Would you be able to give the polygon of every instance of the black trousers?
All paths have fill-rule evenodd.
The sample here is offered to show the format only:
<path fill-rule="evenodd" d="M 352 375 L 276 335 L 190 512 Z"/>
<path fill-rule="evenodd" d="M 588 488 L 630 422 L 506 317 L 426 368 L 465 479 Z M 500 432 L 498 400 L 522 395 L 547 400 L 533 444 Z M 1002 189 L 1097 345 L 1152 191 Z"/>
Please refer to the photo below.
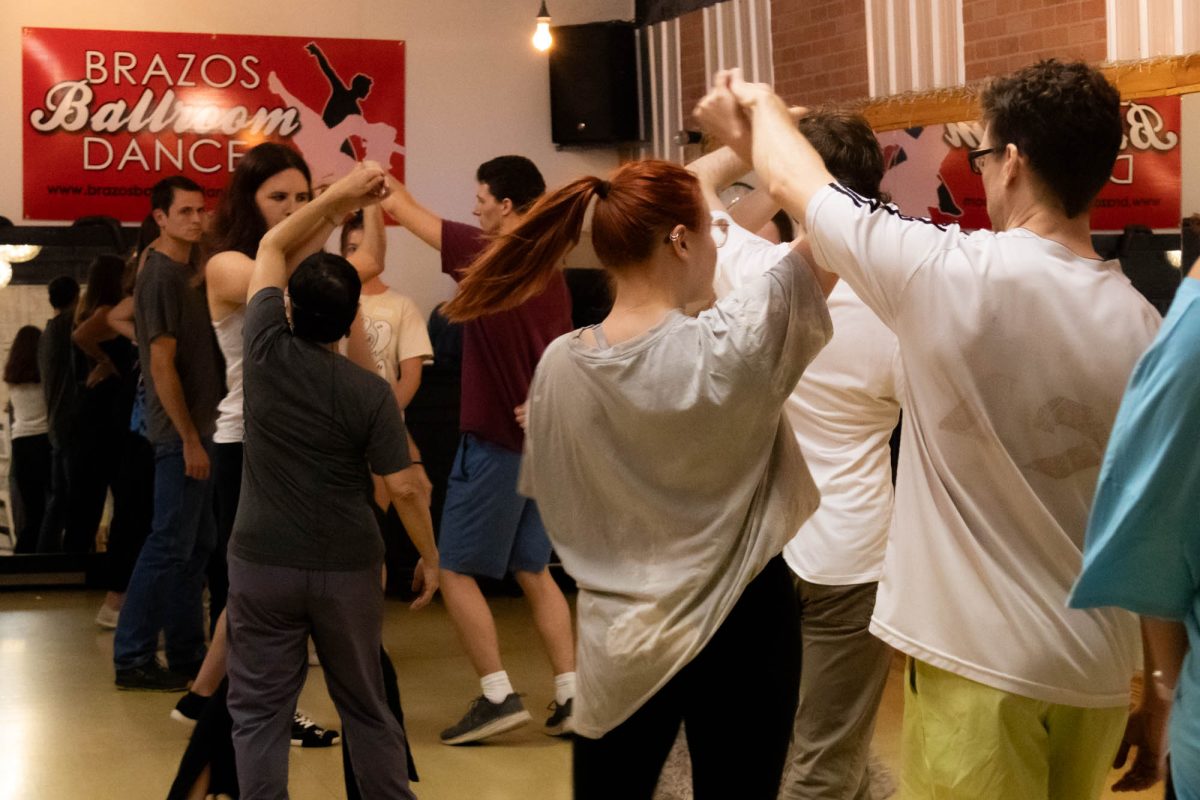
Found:
<path fill-rule="evenodd" d="M 214 509 L 216 522 L 217 540 L 207 568 L 207 576 L 210 595 L 210 635 L 214 631 L 221 612 L 226 607 L 229 588 L 227 554 L 228 545 L 239 503 L 243 460 L 243 443 L 215 443 L 214 448 L 213 470 L 214 488 Z"/>
<path fill-rule="evenodd" d="M 105 589 L 117 593 L 125 592 L 141 549 L 150 531 L 153 515 L 155 462 L 153 446 L 143 436 L 128 430 L 123 437 L 120 453 L 120 463 L 111 485 L 113 497 L 113 515 L 109 529 L 104 576 Z"/>
<path fill-rule="evenodd" d="M 33 553 L 37 551 L 39 535 L 50 494 L 51 474 L 51 448 L 47 434 L 23 436 L 12 439 L 12 469 L 15 486 L 23 512 L 23 519 L 18 530 L 14 553 Z"/>
<path fill-rule="evenodd" d="M 737 604 L 705 648 L 629 719 L 599 739 L 576 737 L 573 752 L 575 797 L 580 800 L 649 800 L 682 722 L 685 726 L 692 763 L 695 800 L 776 800 L 787 755 L 799 691 L 800 651 L 796 601 L 791 575 L 782 558 L 776 556 L 746 588 Z"/>

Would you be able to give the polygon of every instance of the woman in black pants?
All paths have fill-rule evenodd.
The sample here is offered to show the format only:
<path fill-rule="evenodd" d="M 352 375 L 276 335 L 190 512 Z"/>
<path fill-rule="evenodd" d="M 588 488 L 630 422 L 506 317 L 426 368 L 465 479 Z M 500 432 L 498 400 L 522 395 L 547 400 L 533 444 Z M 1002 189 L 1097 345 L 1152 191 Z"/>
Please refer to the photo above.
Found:
<path fill-rule="evenodd" d="M 3 379 L 7 386 L 12 414 L 12 454 L 11 465 L 15 486 L 23 513 L 23 520 L 18 530 L 14 553 L 35 553 L 49 492 L 51 468 L 51 451 L 48 434 L 48 417 L 37 361 L 37 354 L 41 331 L 33 326 L 24 326 L 16 333 L 5 365 Z"/>
<path fill-rule="evenodd" d="M 647 160 L 624 165 L 609 181 L 587 176 L 543 198 L 513 231 L 496 239 L 468 270 L 445 314 L 458 321 L 507 310 L 539 290 L 580 237 L 586 210 L 592 211 L 592 245 L 615 287 L 614 307 L 602 323 L 561 336 L 545 349 L 519 416 L 528 422 L 519 491 L 536 500 L 555 550 L 577 584 L 578 684 L 573 713 L 575 798 L 649 799 L 682 721 L 686 727 L 695 797 L 774 800 L 778 792 L 797 704 L 799 667 L 797 609 L 789 571 L 778 554 L 818 503 L 818 494 L 782 410 L 802 371 L 833 333 L 823 296 L 833 285 L 794 253 L 754 281 L 712 304 L 716 253 L 728 231 L 711 218 L 695 177 L 678 165 Z M 696 317 L 686 311 L 712 305 Z"/>
<path fill-rule="evenodd" d="M 84 441 L 81 447 L 86 454 L 75 473 L 86 531 L 97 528 L 107 490 L 112 489 L 113 514 L 108 533 L 104 581 L 108 593 L 95 618 L 98 626 L 115 629 L 125 590 L 142 545 L 149 531 L 152 511 L 153 453 L 148 441 L 131 427 L 131 419 L 139 384 L 140 372 L 136 345 L 109 321 L 115 309 L 129 303 L 132 281 L 126 279 L 129 268 L 124 260 L 112 255 L 101 255 L 92 261 L 72 340 L 89 358 L 91 365 L 77 428 Z"/>

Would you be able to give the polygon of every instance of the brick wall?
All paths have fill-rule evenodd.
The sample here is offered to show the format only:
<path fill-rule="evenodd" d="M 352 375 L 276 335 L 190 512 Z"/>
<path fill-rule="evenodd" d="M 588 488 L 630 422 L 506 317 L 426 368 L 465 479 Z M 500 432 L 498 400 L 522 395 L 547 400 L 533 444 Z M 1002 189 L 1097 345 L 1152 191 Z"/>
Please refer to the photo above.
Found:
<path fill-rule="evenodd" d="M 965 73 L 968 81 L 1009 72 L 1042 58 L 1080 59 L 1093 63 L 1101 62 L 1107 57 L 1106 0 L 963 0 Z"/>
<path fill-rule="evenodd" d="M 810 104 L 867 97 L 868 86 L 865 4 L 862 0 L 772 0 L 772 36 L 776 91 L 789 102 Z"/>
<path fill-rule="evenodd" d="M 703 14 L 702 10 L 689 13 L 680 17 L 680 35 L 681 103 L 685 124 L 693 128 L 695 124 L 691 114 L 696 104 L 703 97 L 707 84 L 707 77 L 705 73 L 705 56 Z"/>

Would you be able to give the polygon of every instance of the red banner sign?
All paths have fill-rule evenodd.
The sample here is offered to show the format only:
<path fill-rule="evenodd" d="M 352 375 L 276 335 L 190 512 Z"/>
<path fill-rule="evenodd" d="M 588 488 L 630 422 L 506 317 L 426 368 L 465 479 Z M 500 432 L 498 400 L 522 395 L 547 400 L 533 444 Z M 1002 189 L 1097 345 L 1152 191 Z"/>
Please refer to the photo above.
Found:
<path fill-rule="evenodd" d="M 1179 230 L 1181 215 L 1181 102 L 1178 96 L 1132 100 L 1121 104 L 1125 120 L 1125 137 L 1110 180 L 1098 197 L 1092 210 L 1093 231 L 1120 231 L 1129 225 L 1141 225 L 1156 229 Z M 968 229 L 990 229 L 982 180 L 968 169 L 966 151 L 980 147 L 983 131 L 979 122 L 937 125 L 878 134 L 888 168 L 883 187 L 902 211 L 913 216 L 927 216 L 940 223 L 957 223 Z"/>
<path fill-rule="evenodd" d="M 127 222 L 139 222 L 147 215 L 149 189 L 162 177 L 181 173 L 199 182 L 213 203 L 243 153 L 261 142 L 274 141 L 293 145 L 309 163 L 315 186 L 330 182 L 362 159 L 377 160 L 403 179 L 405 86 L 404 43 L 394 41 L 25 28 L 23 34 L 24 218 L 38 220 L 71 220 L 88 215 L 105 214 Z"/>

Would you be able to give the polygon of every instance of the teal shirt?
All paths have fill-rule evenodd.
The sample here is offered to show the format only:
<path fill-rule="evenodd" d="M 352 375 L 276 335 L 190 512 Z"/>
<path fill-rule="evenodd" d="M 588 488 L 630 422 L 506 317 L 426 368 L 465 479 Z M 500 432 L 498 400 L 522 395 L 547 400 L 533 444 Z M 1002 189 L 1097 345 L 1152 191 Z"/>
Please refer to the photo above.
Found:
<path fill-rule="evenodd" d="M 1074 608 L 1118 605 L 1142 615 L 1185 621 L 1190 647 L 1179 681 L 1170 727 L 1173 778 L 1180 800 L 1200 800 L 1200 280 L 1185 278 L 1155 341 L 1138 362 L 1124 396 L 1107 449 L 1086 536 L 1083 569 L 1068 603 Z"/>

